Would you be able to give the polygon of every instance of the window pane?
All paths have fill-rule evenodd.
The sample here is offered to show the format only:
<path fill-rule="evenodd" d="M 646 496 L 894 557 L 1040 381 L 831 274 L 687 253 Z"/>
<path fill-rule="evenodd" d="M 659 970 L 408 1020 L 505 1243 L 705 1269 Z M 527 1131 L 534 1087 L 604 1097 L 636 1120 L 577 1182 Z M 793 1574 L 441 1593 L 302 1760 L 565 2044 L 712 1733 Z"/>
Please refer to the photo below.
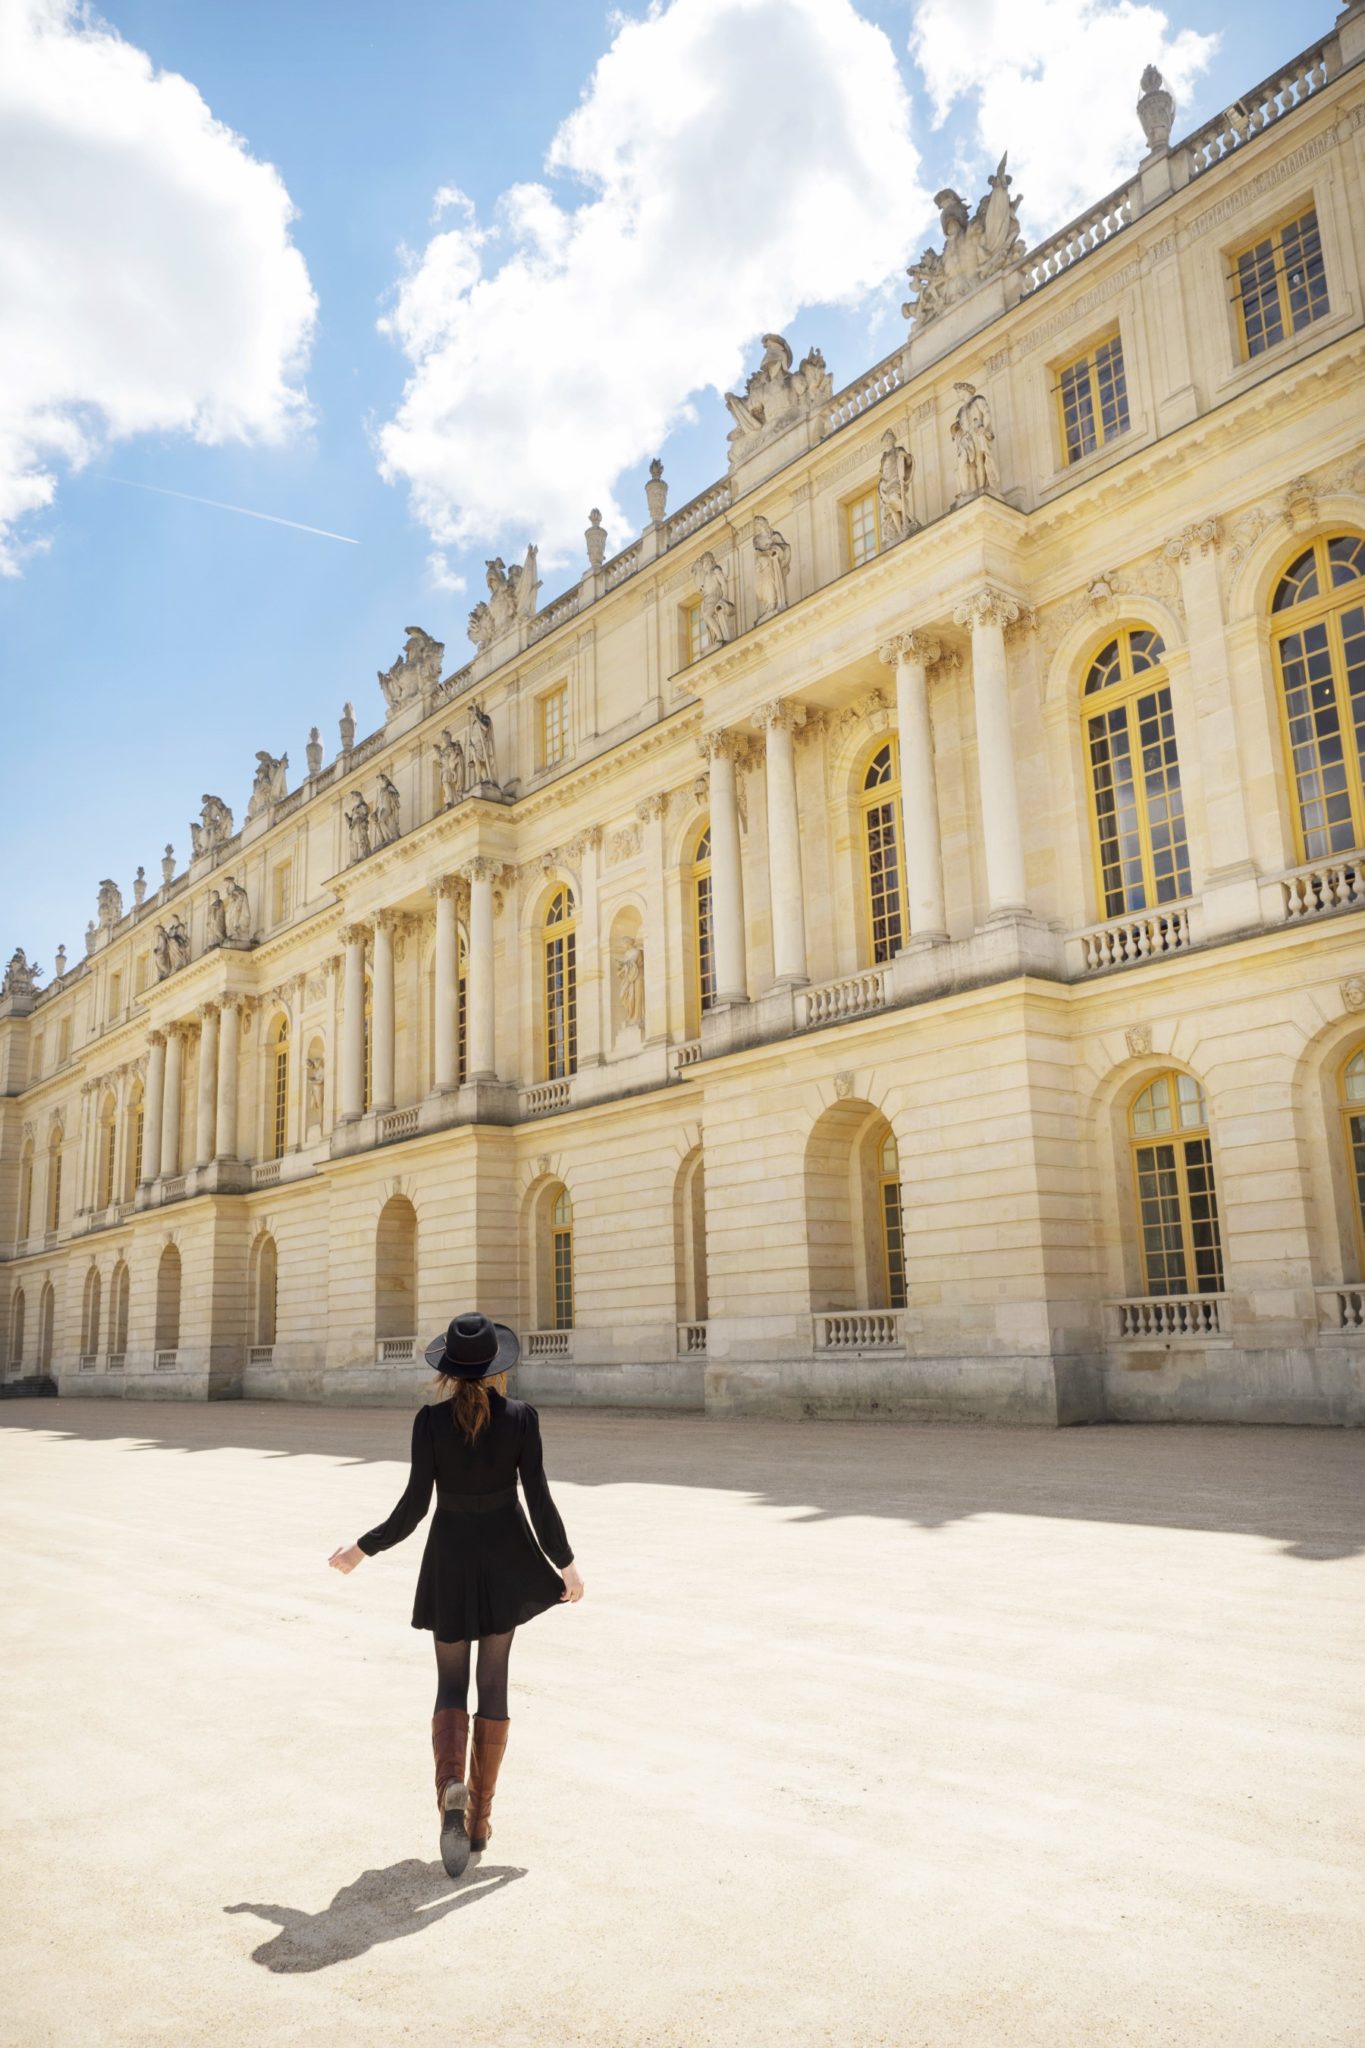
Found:
<path fill-rule="evenodd" d="M 851 565 L 857 567 L 877 554 L 879 542 L 876 493 L 870 492 L 847 507 Z"/>
<path fill-rule="evenodd" d="M 1093 795 L 1100 852 L 1101 883 L 1106 917 L 1147 907 L 1142 865 L 1137 799 L 1128 707 L 1121 705 L 1089 722 L 1088 731 Z"/>
<path fill-rule="evenodd" d="M 1097 444 L 1097 438 L 1090 358 L 1069 366 L 1061 372 L 1060 385 L 1064 438 L 1067 462 L 1072 462 L 1093 451 Z"/>
<path fill-rule="evenodd" d="M 894 802 L 869 806 L 865 812 L 866 856 L 872 960 L 877 963 L 890 959 L 903 942 L 902 910 L 897 831 Z"/>
<path fill-rule="evenodd" d="M 1196 1290 L 1201 1293 L 1222 1292 L 1223 1274 L 1220 1237 L 1214 1183 L 1210 1140 L 1206 1137 L 1184 1141 L 1184 1155 L 1187 1187 L 1189 1192 L 1189 1230 Z"/>
<path fill-rule="evenodd" d="M 714 1006 L 716 995 L 712 893 L 711 876 L 707 874 L 698 877 L 695 886 L 695 926 L 699 1007 L 703 1013 Z"/>
<path fill-rule="evenodd" d="M 1282 236 L 1283 274 L 1292 331 L 1297 331 L 1328 311 L 1327 289 L 1316 212 L 1311 211 L 1285 229 Z"/>
<path fill-rule="evenodd" d="M 1098 349 L 1095 360 L 1095 374 L 1100 413 L 1101 438 L 1105 443 L 1128 428 L 1129 420 L 1126 380 L 1120 338 L 1114 337 Z"/>
<path fill-rule="evenodd" d="M 1135 1156 L 1139 1215 L 1147 1292 L 1153 1296 L 1187 1292 L 1187 1269 L 1175 1153 L 1172 1144 L 1138 1147 Z"/>
<path fill-rule="evenodd" d="M 1276 250 L 1273 239 L 1266 239 L 1241 255 L 1237 261 L 1237 288 L 1242 310 L 1247 355 L 1253 358 L 1281 340 L 1284 333 L 1277 282 Z"/>
<path fill-rule="evenodd" d="M 882 1211 L 885 1273 L 888 1305 L 892 1309 L 905 1307 L 907 1299 L 905 1274 L 902 1213 L 899 1183 L 893 1178 L 884 1181 L 882 1187 Z"/>

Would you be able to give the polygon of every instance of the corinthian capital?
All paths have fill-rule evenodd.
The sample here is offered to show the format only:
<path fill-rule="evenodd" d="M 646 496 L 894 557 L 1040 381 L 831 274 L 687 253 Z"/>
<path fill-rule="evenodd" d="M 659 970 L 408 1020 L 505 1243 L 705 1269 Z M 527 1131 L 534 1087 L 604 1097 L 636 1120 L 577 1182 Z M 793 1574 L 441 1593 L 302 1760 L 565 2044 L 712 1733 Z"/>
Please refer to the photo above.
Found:
<path fill-rule="evenodd" d="M 955 607 L 953 615 L 955 625 L 969 629 L 994 625 L 1002 630 L 1018 621 L 1026 609 L 1013 597 L 993 586 L 985 585 Z"/>
<path fill-rule="evenodd" d="M 346 948 L 354 944 L 364 945 L 369 936 L 370 928 L 366 922 L 357 922 L 341 927 L 338 933 L 339 942 Z"/>
<path fill-rule="evenodd" d="M 1196 548 L 1202 558 L 1212 550 L 1216 552 L 1221 547 L 1222 533 L 1220 521 L 1215 515 L 1200 521 L 1191 523 L 1164 542 L 1162 552 L 1167 559 L 1188 564 Z"/>
<path fill-rule="evenodd" d="M 463 864 L 459 871 L 464 880 L 472 886 L 476 882 L 492 882 L 497 879 L 500 871 L 500 863 L 487 856 L 475 856 Z"/>
<path fill-rule="evenodd" d="M 751 716 L 751 722 L 756 730 L 764 731 L 775 728 L 794 731 L 804 726 L 807 718 L 807 710 L 804 704 L 794 699 L 773 699 L 759 706 Z"/>
<path fill-rule="evenodd" d="M 879 658 L 886 665 L 893 666 L 901 662 L 918 662 L 926 668 L 935 665 L 942 657 L 942 645 L 937 636 L 922 630 L 910 630 L 890 638 L 879 647 Z"/>
<path fill-rule="evenodd" d="M 698 737 L 697 744 L 699 752 L 704 759 L 711 761 L 721 758 L 737 761 L 744 745 L 739 735 L 729 729 L 717 728 Z"/>

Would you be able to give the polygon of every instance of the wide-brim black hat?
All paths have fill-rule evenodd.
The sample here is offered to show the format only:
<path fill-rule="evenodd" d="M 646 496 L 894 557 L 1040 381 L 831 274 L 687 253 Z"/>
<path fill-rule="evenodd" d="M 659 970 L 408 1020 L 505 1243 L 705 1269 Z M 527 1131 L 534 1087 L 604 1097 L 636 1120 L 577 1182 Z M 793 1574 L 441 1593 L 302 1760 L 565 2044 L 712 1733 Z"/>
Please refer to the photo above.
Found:
<path fill-rule="evenodd" d="M 450 1322 L 446 1331 L 425 1347 L 425 1360 L 433 1370 L 446 1376 L 476 1381 L 504 1372 L 518 1361 L 521 1343 L 513 1330 L 476 1312 L 459 1315 Z"/>

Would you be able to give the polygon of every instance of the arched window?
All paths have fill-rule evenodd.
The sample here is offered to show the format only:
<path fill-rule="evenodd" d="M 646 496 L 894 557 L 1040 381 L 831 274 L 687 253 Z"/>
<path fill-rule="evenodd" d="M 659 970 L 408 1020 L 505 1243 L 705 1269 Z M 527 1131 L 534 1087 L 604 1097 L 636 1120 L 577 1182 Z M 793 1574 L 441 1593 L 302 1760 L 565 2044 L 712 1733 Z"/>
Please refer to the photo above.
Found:
<path fill-rule="evenodd" d="M 873 963 L 888 961 L 905 942 L 904 894 L 898 816 L 900 793 L 898 752 L 896 738 L 888 738 L 873 753 L 862 778 L 861 795 L 865 895 L 871 956 Z"/>
<path fill-rule="evenodd" d="M 573 1327 L 574 1309 L 573 1243 L 572 1209 L 568 1190 L 561 1187 L 550 1211 L 549 1244 L 549 1295 L 551 1311 L 550 1328 L 567 1331 Z"/>
<path fill-rule="evenodd" d="M 1092 801 L 1092 824 L 1099 900 L 1106 918 L 1148 909 L 1183 899 L 1190 891 L 1188 850 L 1169 680 L 1164 666 L 1165 648 L 1160 636 L 1152 629 L 1125 628 L 1098 653 L 1086 674 L 1084 722 Z"/>
<path fill-rule="evenodd" d="M 54 1341 L 55 1297 L 51 1282 L 45 1282 L 40 1297 L 38 1347 L 37 1365 L 40 1372 L 49 1373 L 52 1364 Z"/>
<path fill-rule="evenodd" d="M 273 1347 L 276 1341 L 278 1277 L 278 1258 L 275 1240 L 269 1233 L 262 1233 L 253 1247 L 250 1265 L 251 1344 L 256 1347 Z"/>
<path fill-rule="evenodd" d="M 707 1267 L 703 1151 L 698 1144 L 684 1159 L 675 1181 L 674 1200 L 675 1262 L 677 1317 L 682 1323 L 705 1323 L 709 1313 L 709 1296 Z"/>
<path fill-rule="evenodd" d="M 1295 800 L 1297 837 L 1301 859 L 1313 860 L 1365 846 L 1365 790 L 1361 760 L 1365 749 L 1365 539 L 1345 535 L 1318 539 L 1294 560 L 1279 581 L 1272 603 L 1274 649 Z"/>
<path fill-rule="evenodd" d="M 117 1359 L 121 1364 L 127 1350 L 129 1317 L 130 1273 L 126 1262 L 121 1260 L 115 1269 L 112 1285 L 110 1331 L 110 1361 Z"/>
<path fill-rule="evenodd" d="M 1365 1280 L 1365 1046 L 1361 1046 L 1348 1060 L 1341 1073 L 1341 1099 L 1344 1122 L 1346 1154 L 1353 1195 L 1353 1217 L 1358 1261 L 1357 1272 Z"/>
<path fill-rule="evenodd" d="M 576 1009 L 575 904 L 571 889 L 561 885 L 551 898 L 544 921 L 544 1048 L 546 1079 L 565 1078 L 575 1073 L 577 1046 Z"/>
<path fill-rule="evenodd" d="M 904 1308 L 907 1299 L 901 1189 L 896 1142 L 893 1134 L 888 1130 L 879 1150 L 879 1202 L 886 1301 L 889 1308 Z"/>
<path fill-rule="evenodd" d="M 125 1149 L 126 1171 L 124 1200 L 133 1200 L 142 1177 L 143 1139 L 144 1135 L 144 1095 L 142 1085 L 139 1081 L 127 1111 L 128 1124 Z"/>
<path fill-rule="evenodd" d="M 267 1046 L 268 1062 L 266 1156 L 271 1159 L 283 1158 L 287 1145 L 289 1112 L 289 1028 L 287 1019 L 281 1014 L 272 1027 Z"/>
<path fill-rule="evenodd" d="M 687 884 L 692 943 L 693 997 L 697 1018 L 715 1005 L 716 989 L 711 853 L 712 849 L 711 828 L 708 820 L 697 836 L 688 870 Z"/>
<path fill-rule="evenodd" d="M 385 1343 L 413 1339 L 417 1328 L 417 1218 L 414 1206 L 407 1197 L 396 1193 L 386 1202 L 380 1214 L 376 1236 L 375 1303 L 376 1336 L 382 1353 Z"/>
<path fill-rule="evenodd" d="M 115 1097 L 109 1092 L 103 1099 L 99 1116 L 97 1170 L 97 1209 L 107 1209 L 114 1200 L 116 1113 Z"/>
<path fill-rule="evenodd" d="M 35 1151 L 33 1141 L 29 1139 L 25 1141 L 21 1154 L 17 1237 L 21 1242 L 30 1235 L 32 1221 L 32 1204 Z"/>
<path fill-rule="evenodd" d="M 98 1267 L 92 1266 L 87 1273 L 83 1300 L 81 1353 L 88 1356 L 98 1353 L 100 1333 L 102 1285 Z"/>
<path fill-rule="evenodd" d="M 1158 1075 L 1138 1094 L 1130 1111 L 1130 1139 L 1146 1293 L 1153 1296 L 1222 1292 L 1223 1266 L 1211 1145 L 1205 1096 L 1198 1082 L 1189 1074 L 1169 1072 Z"/>
<path fill-rule="evenodd" d="M 47 1229 L 54 1232 L 60 1228 L 62 1184 L 62 1155 L 63 1131 L 58 1125 L 53 1127 L 49 1140 L 47 1198 Z"/>
<path fill-rule="evenodd" d="M 180 1336 L 181 1279 L 182 1271 L 180 1254 L 174 1243 L 168 1243 L 163 1250 L 158 1266 L 154 1346 L 157 1353 L 178 1351 Z"/>
<path fill-rule="evenodd" d="M 24 1289 L 20 1287 L 14 1295 L 11 1311 L 9 1355 L 9 1363 L 11 1370 L 21 1369 L 23 1364 L 25 1340 L 26 1298 Z"/>

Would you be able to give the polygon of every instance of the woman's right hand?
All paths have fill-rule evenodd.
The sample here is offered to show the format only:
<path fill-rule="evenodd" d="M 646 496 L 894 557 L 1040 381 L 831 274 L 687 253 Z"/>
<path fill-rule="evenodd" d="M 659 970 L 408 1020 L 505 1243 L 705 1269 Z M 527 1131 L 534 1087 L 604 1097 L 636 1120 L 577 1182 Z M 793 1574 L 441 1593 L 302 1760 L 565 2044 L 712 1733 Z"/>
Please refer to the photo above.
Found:
<path fill-rule="evenodd" d="M 582 1599 L 584 1594 L 584 1582 L 576 1564 L 572 1563 L 560 1569 L 565 1588 L 560 1600 L 575 1603 Z"/>

